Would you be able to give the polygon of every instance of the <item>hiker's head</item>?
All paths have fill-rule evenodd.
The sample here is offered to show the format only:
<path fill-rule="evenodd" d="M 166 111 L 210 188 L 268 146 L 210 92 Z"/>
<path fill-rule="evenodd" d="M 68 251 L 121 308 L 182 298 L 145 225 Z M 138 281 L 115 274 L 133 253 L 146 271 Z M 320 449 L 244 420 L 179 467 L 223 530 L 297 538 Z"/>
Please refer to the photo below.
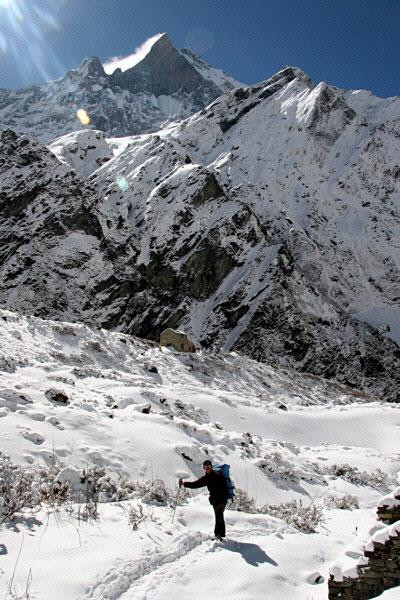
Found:
<path fill-rule="evenodd" d="M 206 474 L 211 472 L 212 470 L 212 464 L 210 460 L 205 460 L 203 463 L 203 468 Z"/>

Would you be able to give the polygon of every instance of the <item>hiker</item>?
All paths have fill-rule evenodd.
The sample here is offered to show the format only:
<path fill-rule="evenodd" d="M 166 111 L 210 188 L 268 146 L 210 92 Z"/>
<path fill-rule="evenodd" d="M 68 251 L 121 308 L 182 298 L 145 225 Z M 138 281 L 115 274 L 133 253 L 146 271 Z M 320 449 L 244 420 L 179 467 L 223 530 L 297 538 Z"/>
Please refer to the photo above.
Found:
<path fill-rule="evenodd" d="M 185 482 L 181 479 L 179 479 L 179 484 L 180 488 L 182 485 L 186 488 L 194 489 L 207 486 L 209 493 L 209 502 L 213 507 L 215 515 L 215 528 L 214 530 L 215 538 L 220 539 L 225 538 L 225 531 L 224 510 L 225 510 L 228 498 L 228 489 L 225 477 L 221 473 L 214 471 L 210 460 L 205 460 L 203 463 L 203 468 L 206 474 L 194 482 Z"/>

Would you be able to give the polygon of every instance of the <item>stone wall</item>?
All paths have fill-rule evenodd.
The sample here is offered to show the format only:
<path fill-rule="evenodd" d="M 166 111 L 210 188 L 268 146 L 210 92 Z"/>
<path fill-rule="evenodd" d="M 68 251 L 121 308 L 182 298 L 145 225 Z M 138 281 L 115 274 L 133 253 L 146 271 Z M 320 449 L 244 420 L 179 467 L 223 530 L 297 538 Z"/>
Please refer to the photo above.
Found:
<path fill-rule="evenodd" d="M 377 518 L 382 521 L 390 523 L 394 523 L 400 520 L 400 492 L 396 491 L 393 495 L 393 498 L 399 502 L 389 502 L 386 504 L 383 500 L 380 504 L 377 509 Z"/>
<path fill-rule="evenodd" d="M 374 598 L 390 588 L 400 585 L 400 528 L 394 535 L 390 535 L 388 540 L 384 543 L 373 542 L 373 550 L 365 550 L 364 554 L 368 559 L 368 564 L 364 566 L 358 566 L 358 578 L 350 578 L 344 577 L 342 581 L 336 581 L 332 574 L 328 583 L 329 591 L 329 600 L 367 600 Z"/>

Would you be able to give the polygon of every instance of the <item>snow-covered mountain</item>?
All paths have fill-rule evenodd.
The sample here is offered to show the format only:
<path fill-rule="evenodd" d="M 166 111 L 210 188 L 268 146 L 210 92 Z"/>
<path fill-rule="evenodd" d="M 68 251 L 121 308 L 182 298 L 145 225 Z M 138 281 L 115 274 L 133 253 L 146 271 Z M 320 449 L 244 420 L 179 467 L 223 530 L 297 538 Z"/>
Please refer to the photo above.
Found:
<path fill-rule="evenodd" d="M 85 321 L 156 339 L 164 326 L 183 327 L 197 343 L 217 349 L 239 349 L 259 360 L 332 378 L 394 400 L 399 400 L 399 230 L 399 98 L 379 99 L 364 91 L 345 91 L 322 83 L 315 85 L 300 69 L 288 67 L 261 84 L 228 92 L 190 118 L 154 133 L 116 139 L 91 131 L 66 136 L 50 145 L 59 158 L 85 175 L 93 170 L 88 184 L 65 165 L 61 165 L 48 150 L 26 139 L 4 134 L 1 148 L 2 206 L 2 305 L 51 318 Z M 65 189 L 64 178 L 80 188 L 82 201 Z M 65 213 L 75 215 L 71 231 L 65 224 Z M 34 226 L 41 236 L 30 234 Z"/>
<path fill-rule="evenodd" d="M 77 116 L 77 110 L 85 110 L 90 120 L 90 127 L 103 130 L 109 135 L 121 136 L 158 130 L 165 122 L 185 118 L 200 109 L 226 91 L 241 84 L 210 65 L 190 51 L 175 49 L 167 34 L 156 37 L 142 60 L 124 72 L 119 68 L 107 75 L 99 58 L 93 57 L 84 60 L 78 69 L 71 70 L 61 79 L 15 91 L 0 89 L 0 129 L 11 128 L 20 134 L 29 134 L 43 141 L 49 141 L 61 135 L 80 129 L 82 125 Z"/>
<path fill-rule="evenodd" d="M 274 368 L 235 353 L 219 355 L 203 351 L 185 355 L 121 333 L 71 323 L 48 321 L 0 310 L 0 462 L 7 454 L 16 468 L 58 467 L 68 482 L 80 469 L 105 468 L 104 484 L 117 493 L 100 501 L 96 521 L 82 520 L 84 497 L 57 507 L 48 504 L 40 511 L 20 510 L 12 522 L 2 525 L 0 549 L 0 597 L 37 598 L 41 600 L 140 600 L 202 598 L 242 600 L 264 598 L 266 589 L 271 600 L 326 600 L 330 567 L 341 557 L 354 566 L 370 536 L 385 525 L 376 521 L 376 505 L 382 495 L 395 488 L 400 466 L 398 438 L 399 405 L 362 398 L 347 387 L 312 376 Z M 240 511 L 228 509 L 225 514 L 228 539 L 222 544 L 210 539 L 214 517 L 205 492 L 197 489 L 190 498 L 181 498 L 174 514 L 171 500 L 123 496 L 124 481 L 141 482 L 161 478 L 175 500 L 178 477 L 196 479 L 201 472 L 202 461 L 210 458 L 215 462 L 229 463 L 236 486 L 254 500 Z M 316 533 L 300 532 L 295 502 L 316 507 L 308 520 Z M 135 530 L 129 522 L 129 510 L 142 507 L 143 521 Z"/>

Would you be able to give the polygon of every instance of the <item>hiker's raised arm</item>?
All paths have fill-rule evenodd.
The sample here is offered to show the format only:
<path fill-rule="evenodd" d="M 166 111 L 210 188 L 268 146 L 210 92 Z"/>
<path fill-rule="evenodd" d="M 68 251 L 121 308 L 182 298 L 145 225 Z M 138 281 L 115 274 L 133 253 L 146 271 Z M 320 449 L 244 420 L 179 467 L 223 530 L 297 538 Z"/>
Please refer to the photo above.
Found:
<path fill-rule="evenodd" d="M 206 476 L 203 476 L 197 480 L 193 482 L 183 482 L 183 486 L 187 488 L 194 489 L 202 487 L 205 487 L 207 484 Z"/>

